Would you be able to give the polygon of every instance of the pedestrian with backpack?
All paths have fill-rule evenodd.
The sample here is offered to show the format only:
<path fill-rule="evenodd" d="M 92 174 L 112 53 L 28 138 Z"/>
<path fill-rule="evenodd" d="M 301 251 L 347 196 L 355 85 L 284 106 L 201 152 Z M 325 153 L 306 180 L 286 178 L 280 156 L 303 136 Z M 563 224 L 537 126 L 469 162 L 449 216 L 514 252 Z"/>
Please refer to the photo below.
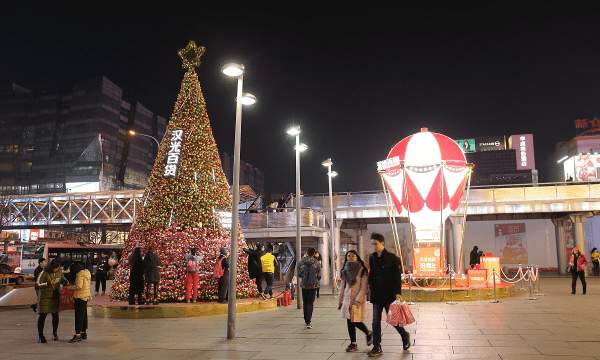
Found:
<path fill-rule="evenodd" d="M 190 301 L 191 294 L 193 291 L 193 297 L 192 302 L 196 302 L 198 294 L 198 278 L 199 280 L 198 269 L 199 263 L 202 261 L 203 257 L 202 255 L 197 255 L 197 248 L 192 248 L 189 253 L 185 255 L 186 271 L 186 292 L 185 299 L 188 304 Z"/>
<path fill-rule="evenodd" d="M 266 281 L 267 285 L 264 291 L 263 299 L 266 299 L 266 295 L 268 294 L 270 299 L 272 299 L 273 295 L 272 289 L 274 278 L 275 267 L 278 262 L 272 254 L 273 250 L 269 245 L 266 250 L 266 254 L 260 258 L 263 276 Z"/>
<path fill-rule="evenodd" d="M 221 246 L 220 250 L 220 254 L 217 260 L 213 269 L 213 273 L 216 278 L 218 278 L 218 303 L 227 303 L 229 280 L 229 261 L 227 248 Z"/>
<path fill-rule="evenodd" d="M 315 248 L 309 247 L 307 251 L 307 256 L 303 257 L 298 266 L 298 276 L 302 277 L 301 283 L 303 303 L 304 318 L 306 329 L 312 329 L 311 321 L 316 293 L 319 283 L 318 278 L 321 272 L 321 267 L 319 261 L 314 257 L 315 253 Z"/>

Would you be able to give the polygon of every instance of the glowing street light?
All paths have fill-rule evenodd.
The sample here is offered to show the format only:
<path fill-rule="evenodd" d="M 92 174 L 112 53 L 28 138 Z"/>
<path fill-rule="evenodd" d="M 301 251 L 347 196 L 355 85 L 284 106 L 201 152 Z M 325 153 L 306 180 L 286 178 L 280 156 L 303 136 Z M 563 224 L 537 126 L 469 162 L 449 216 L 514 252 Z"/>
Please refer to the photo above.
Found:
<path fill-rule="evenodd" d="M 337 290 L 336 286 L 337 284 L 336 280 L 337 276 L 337 264 L 336 260 L 339 255 L 339 253 L 334 236 L 334 217 L 333 212 L 332 189 L 332 178 L 337 176 L 337 172 L 331 170 L 333 163 L 330 157 L 328 159 L 322 162 L 322 165 L 328 168 L 329 201 L 330 217 L 330 242 L 329 251 L 330 251 L 332 270 L 331 268 L 332 276 L 332 290 L 333 294 L 336 294 Z"/>
<path fill-rule="evenodd" d="M 243 86 L 243 80 L 244 66 L 239 64 L 229 63 L 222 68 L 222 72 L 228 76 L 237 77 L 238 81 L 236 103 L 236 122 L 234 152 L 233 181 L 232 206 L 232 218 L 230 248 L 231 262 L 229 277 L 228 302 L 228 316 L 227 339 L 235 339 L 236 302 L 237 281 L 237 242 L 239 230 L 239 184 L 240 162 L 241 132 L 242 110 L 242 105 L 251 105 L 255 103 L 257 98 L 250 94 L 243 94 L 242 90 Z"/>
<path fill-rule="evenodd" d="M 299 265 L 302 258 L 301 251 L 301 207 L 300 184 L 300 153 L 308 149 L 307 144 L 301 144 L 299 138 L 300 130 L 300 126 L 294 126 L 287 131 L 288 135 L 295 136 L 296 142 L 295 148 L 296 158 L 296 230 L 296 266 Z M 296 291 L 297 309 L 302 309 L 302 303 L 300 287 L 301 281 L 300 276 L 297 276 Z"/>
<path fill-rule="evenodd" d="M 142 136 L 147 137 L 152 139 L 156 142 L 157 146 L 157 149 L 160 148 L 160 145 L 158 140 L 154 137 L 149 135 L 138 133 L 130 129 L 128 133 L 133 136 Z"/>

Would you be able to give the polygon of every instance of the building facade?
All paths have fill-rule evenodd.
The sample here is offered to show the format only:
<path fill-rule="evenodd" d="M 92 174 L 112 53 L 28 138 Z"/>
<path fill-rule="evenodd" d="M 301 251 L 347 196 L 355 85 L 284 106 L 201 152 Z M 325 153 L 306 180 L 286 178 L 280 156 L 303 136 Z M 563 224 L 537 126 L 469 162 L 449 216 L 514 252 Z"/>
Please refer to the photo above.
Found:
<path fill-rule="evenodd" d="M 561 142 L 556 145 L 556 151 L 549 157 L 547 165 L 548 170 L 547 177 L 547 181 L 553 182 L 574 181 L 597 181 L 600 177 L 600 120 L 596 118 L 592 120 L 580 119 L 574 121 L 578 135 L 566 142 Z"/>
<path fill-rule="evenodd" d="M 58 94 L 36 93 L 15 84 L 0 90 L 0 180 L 0 190 L 23 194 L 98 191 L 126 189 L 141 189 L 146 186 L 158 149 L 151 138 L 129 135 L 128 130 L 152 136 L 161 141 L 166 129 L 166 119 L 155 114 L 138 102 L 128 102 L 123 99 L 123 90 L 102 75 L 76 84 L 73 93 Z"/>
<path fill-rule="evenodd" d="M 257 195 L 265 195 L 264 177 L 264 173 L 250 164 L 240 161 L 240 186 L 247 185 L 251 187 Z M 230 187 L 233 183 L 233 157 L 227 153 L 224 152 L 220 153 L 223 170 Z"/>
<path fill-rule="evenodd" d="M 460 140 L 455 140 L 464 151 L 467 161 L 475 165 L 472 175 L 471 184 L 473 186 L 538 183 L 538 172 L 535 168 L 533 138 L 533 134 L 520 134 L 521 135 L 480 137 Z"/>

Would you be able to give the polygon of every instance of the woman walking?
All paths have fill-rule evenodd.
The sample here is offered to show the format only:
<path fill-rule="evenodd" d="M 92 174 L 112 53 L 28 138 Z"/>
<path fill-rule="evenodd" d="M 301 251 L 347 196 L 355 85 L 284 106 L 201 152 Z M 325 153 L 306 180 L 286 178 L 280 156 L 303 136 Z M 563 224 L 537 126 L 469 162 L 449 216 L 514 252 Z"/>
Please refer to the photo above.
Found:
<path fill-rule="evenodd" d="M 142 306 L 143 302 L 142 295 L 144 291 L 144 265 L 143 260 L 141 256 L 141 248 L 136 247 L 131 255 L 129 259 L 130 275 L 130 279 L 129 296 L 128 300 L 130 305 L 134 305 L 136 294 L 137 296 L 137 304 Z"/>
<path fill-rule="evenodd" d="M 578 247 L 573 248 L 571 257 L 569 261 L 569 265 L 571 265 L 572 281 L 572 294 L 576 294 L 576 286 L 577 278 L 579 277 L 582 283 L 583 290 L 583 294 L 587 294 L 586 293 L 585 267 L 590 263 L 585 255 L 581 253 L 581 249 Z"/>
<path fill-rule="evenodd" d="M 351 250 L 347 252 L 341 274 L 342 281 L 340 288 L 338 309 L 341 309 L 341 317 L 347 319 L 347 326 L 351 344 L 346 348 L 346 352 L 353 352 L 358 350 L 356 338 L 356 327 L 366 335 L 367 346 L 372 345 L 372 332 L 368 330 L 364 323 L 366 312 L 366 296 L 368 289 L 368 272 L 366 267 L 356 251 Z M 352 307 L 357 306 L 361 317 L 358 319 L 352 319 Z"/>
<path fill-rule="evenodd" d="M 57 331 L 59 323 L 59 315 L 58 310 L 60 299 L 60 285 L 62 284 L 66 285 L 68 282 L 60 269 L 60 260 L 56 259 L 53 259 L 48 267 L 46 267 L 37 280 L 37 284 L 40 290 L 38 327 L 39 343 L 47 343 L 47 341 L 43 334 L 43 329 L 48 312 L 52 314 L 52 324 L 53 332 L 52 341 L 58 341 Z"/>
<path fill-rule="evenodd" d="M 75 277 L 74 284 L 67 286 L 68 289 L 73 290 L 75 317 L 75 334 L 71 340 L 68 341 L 71 343 L 78 342 L 87 338 L 87 333 L 86 333 L 88 325 L 87 310 L 87 303 L 91 298 L 90 288 L 91 284 L 91 273 L 80 264 L 76 262 L 72 264 L 70 271 Z"/>
<path fill-rule="evenodd" d="M 591 252 L 591 259 L 593 266 L 593 274 L 596 276 L 600 276 L 600 253 L 597 248 L 593 248 Z"/>

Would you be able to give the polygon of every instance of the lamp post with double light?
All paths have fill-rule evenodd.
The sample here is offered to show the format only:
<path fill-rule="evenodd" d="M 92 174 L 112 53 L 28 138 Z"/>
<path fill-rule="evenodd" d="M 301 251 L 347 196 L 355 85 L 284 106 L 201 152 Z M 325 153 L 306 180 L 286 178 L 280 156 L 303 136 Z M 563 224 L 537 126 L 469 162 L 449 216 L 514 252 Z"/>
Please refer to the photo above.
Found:
<path fill-rule="evenodd" d="M 302 258 L 301 237 L 301 205 L 300 182 L 300 152 L 304 151 L 308 149 L 307 145 L 301 144 L 299 138 L 300 130 L 300 126 L 295 126 L 286 131 L 290 135 L 295 136 L 296 143 L 295 147 L 296 161 L 296 268 L 299 265 Z M 297 276 L 296 289 L 297 309 L 302 309 L 301 288 L 300 286 L 301 282 L 300 276 Z"/>
<path fill-rule="evenodd" d="M 333 164 L 331 158 L 329 158 L 322 162 L 322 165 L 328 168 L 329 201 L 330 217 L 330 248 L 329 250 L 331 258 L 332 270 L 331 268 L 332 278 L 332 290 L 333 294 L 336 294 L 337 286 L 336 278 L 337 272 L 337 265 L 336 261 L 339 254 L 336 241 L 334 235 L 334 217 L 333 212 L 332 189 L 332 178 L 338 175 L 337 172 L 331 170 Z"/>
<path fill-rule="evenodd" d="M 233 177 L 232 204 L 232 215 L 231 230 L 230 251 L 231 257 L 230 264 L 228 298 L 228 308 L 227 339 L 235 339 L 236 302 L 237 279 L 237 257 L 238 245 L 237 241 L 239 233 L 239 183 L 240 161 L 241 133 L 242 109 L 242 105 L 251 105 L 256 102 L 256 98 L 250 94 L 243 94 L 242 90 L 243 86 L 243 80 L 244 66 L 239 64 L 229 63 L 222 68 L 222 72 L 227 76 L 236 77 L 238 81 L 236 103 L 236 120 L 235 135 L 234 154 Z"/>

